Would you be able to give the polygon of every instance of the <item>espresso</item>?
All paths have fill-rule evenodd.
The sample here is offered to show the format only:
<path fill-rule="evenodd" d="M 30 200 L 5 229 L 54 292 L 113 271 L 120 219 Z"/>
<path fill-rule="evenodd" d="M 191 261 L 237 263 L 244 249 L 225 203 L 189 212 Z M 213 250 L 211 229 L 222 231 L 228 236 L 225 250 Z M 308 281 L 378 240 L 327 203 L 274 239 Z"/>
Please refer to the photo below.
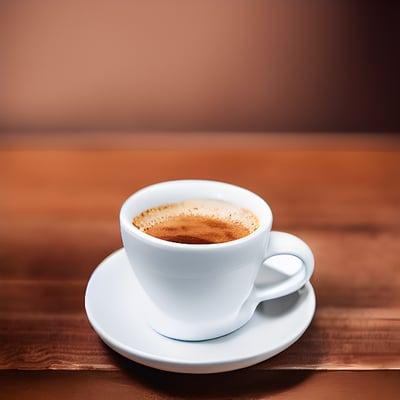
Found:
<path fill-rule="evenodd" d="M 251 211 L 227 202 L 216 200 L 198 199 L 200 200 L 189 200 L 178 203 L 168 204 L 148 209 L 135 217 L 132 222 L 137 228 L 150 235 L 157 238 L 172 242 L 188 244 L 211 244 L 228 242 L 245 237 L 257 229 L 259 225 L 258 219 Z"/>

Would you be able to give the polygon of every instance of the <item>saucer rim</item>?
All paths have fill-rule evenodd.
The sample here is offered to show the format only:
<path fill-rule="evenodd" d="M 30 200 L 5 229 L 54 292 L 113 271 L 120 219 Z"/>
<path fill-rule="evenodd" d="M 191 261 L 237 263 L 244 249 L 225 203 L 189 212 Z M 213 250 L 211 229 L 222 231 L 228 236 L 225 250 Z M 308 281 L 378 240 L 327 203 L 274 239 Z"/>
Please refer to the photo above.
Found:
<path fill-rule="evenodd" d="M 153 368 L 169 372 L 199 374 L 205 374 L 226 372 L 244 368 L 254 365 L 267 360 L 287 349 L 297 341 L 309 327 L 315 314 L 316 306 L 316 299 L 315 292 L 311 283 L 307 282 L 305 285 L 309 304 L 307 308 L 308 309 L 307 318 L 295 335 L 290 335 L 290 340 L 282 341 L 281 345 L 260 352 L 256 354 L 249 354 L 239 357 L 234 357 L 218 361 L 183 360 L 182 358 L 167 356 L 136 349 L 107 333 L 100 322 L 98 322 L 90 305 L 90 291 L 91 287 L 94 283 L 95 278 L 100 272 L 104 268 L 114 259 L 121 256 L 125 253 L 124 248 L 121 248 L 114 251 L 103 259 L 93 271 L 88 281 L 85 292 L 85 309 L 88 320 L 91 326 L 105 344 L 118 354 L 134 362 Z M 217 341 L 235 334 L 236 330 L 234 332 L 218 338 L 200 341 L 187 342 L 182 341 L 194 347 L 199 343 Z M 137 292 L 135 296 L 143 296 L 142 293 Z M 176 339 L 164 337 L 168 340 L 175 341 Z M 152 330 L 149 324 L 147 329 Z M 244 329 L 246 325 L 238 330 Z M 221 347 L 226 343 L 222 342 Z M 141 323 L 146 323 L 143 319 Z"/>

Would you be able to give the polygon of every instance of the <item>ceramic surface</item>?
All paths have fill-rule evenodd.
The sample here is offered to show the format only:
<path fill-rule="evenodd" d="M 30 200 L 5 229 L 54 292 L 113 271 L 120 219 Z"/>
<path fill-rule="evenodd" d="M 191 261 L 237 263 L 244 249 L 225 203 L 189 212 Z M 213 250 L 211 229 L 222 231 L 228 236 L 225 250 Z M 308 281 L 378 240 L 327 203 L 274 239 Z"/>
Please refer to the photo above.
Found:
<path fill-rule="evenodd" d="M 249 366 L 265 360 L 284 350 L 300 338 L 309 325 L 314 315 L 316 301 L 312 285 L 308 283 L 296 293 L 260 304 L 250 321 L 241 328 L 230 334 L 215 339 L 195 342 L 190 342 L 171 339 L 157 333 L 147 324 L 143 311 L 143 292 L 128 261 L 124 250 L 120 249 L 105 259 L 94 271 L 87 285 L 85 300 L 85 305 L 88 318 L 93 328 L 105 343 L 117 352 L 131 360 L 161 370 L 186 373 L 213 373 L 233 370 Z M 258 278 L 264 282 L 277 279 L 278 272 L 265 268 L 265 275 Z"/>

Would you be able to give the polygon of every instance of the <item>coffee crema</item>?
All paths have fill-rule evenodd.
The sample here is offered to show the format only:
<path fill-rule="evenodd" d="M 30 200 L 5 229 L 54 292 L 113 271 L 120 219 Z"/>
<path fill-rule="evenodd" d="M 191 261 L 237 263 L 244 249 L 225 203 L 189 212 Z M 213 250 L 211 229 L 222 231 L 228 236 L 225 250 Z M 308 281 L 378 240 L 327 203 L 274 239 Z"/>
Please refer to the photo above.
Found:
<path fill-rule="evenodd" d="M 154 237 L 171 242 L 189 244 L 211 244 L 228 242 L 245 237 L 256 230 L 259 225 L 258 219 L 251 211 L 228 202 L 217 200 L 200 199 L 198 200 L 188 200 L 177 203 L 168 204 L 148 209 L 135 217 L 131 223 L 140 230 Z"/>

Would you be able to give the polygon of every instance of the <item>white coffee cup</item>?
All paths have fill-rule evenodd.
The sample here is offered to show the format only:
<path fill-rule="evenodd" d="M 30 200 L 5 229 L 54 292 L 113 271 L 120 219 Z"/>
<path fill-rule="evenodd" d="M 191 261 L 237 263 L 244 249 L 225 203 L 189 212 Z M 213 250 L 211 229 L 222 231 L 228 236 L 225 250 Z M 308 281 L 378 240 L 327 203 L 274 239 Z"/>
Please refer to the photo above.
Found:
<path fill-rule="evenodd" d="M 301 239 L 287 233 L 271 231 L 272 221 L 272 213 L 267 203 L 259 196 L 246 189 L 226 183 L 203 180 L 180 180 L 159 183 L 140 190 L 129 197 L 122 206 L 120 213 L 121 233 L 125 251 L 135 274 L 145 294 L 144 314 L 152 328 L 162 335 L 176 339 L 193 341 L 210 339 L 227 334 L 239 328 L 250 320 L 257 306 L 260 302 L 284 296 L 299 290 L 312 276 L 314 265 L 314 258 L 311 250 Z M 210 199 L 226 201 L 247 209 L 257 216 L 260 224 L 256 230 L 243 238 L 224 243 L 210 244 L 189 244 L 175 243 L 150 236 L 133 225 L 132 219 L 146 209 L 189 199 Z M 295 274 L 275 284 L 267 284 L 263 287 L 254 284 L 260 268 L 269 268 L 263 263 L 270 257 L 283 254 L 297 256 L 302 262 L 302 266 Z"/>

